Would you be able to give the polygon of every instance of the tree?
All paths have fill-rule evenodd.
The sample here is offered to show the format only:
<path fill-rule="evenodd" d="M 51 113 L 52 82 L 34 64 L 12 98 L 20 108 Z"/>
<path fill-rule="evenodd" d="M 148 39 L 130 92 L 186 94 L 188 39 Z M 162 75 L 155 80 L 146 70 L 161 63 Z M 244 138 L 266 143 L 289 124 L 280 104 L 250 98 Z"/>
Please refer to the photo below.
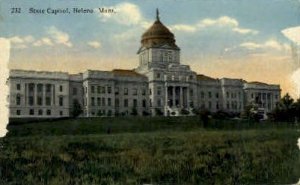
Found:
<path fill-rule="evenodd" d="M 71 114 L 73 118 L 75 118 L 79 116 L 79 115 L 83 113 L 82 107 L 78 100 L 76 99 L 74 99 L 73 104 L 72 110 Z"/>
<path fill-rule="evenodd" d="M 293 121 L 297 115 L 297 110 L 298 100 L 295 104 L 294 101 L 294 100 L 288 93 L 277 103 L 276 107 L 273 112 L 273 116 L 276 121 Z"/>

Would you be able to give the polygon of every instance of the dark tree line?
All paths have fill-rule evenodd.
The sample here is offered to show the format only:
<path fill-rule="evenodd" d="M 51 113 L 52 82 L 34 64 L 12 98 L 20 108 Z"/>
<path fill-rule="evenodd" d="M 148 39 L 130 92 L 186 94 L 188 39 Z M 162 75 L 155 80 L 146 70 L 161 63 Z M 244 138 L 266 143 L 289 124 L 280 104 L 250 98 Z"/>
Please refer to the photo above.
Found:
<path fill-rule="evenodd" d="M 283 96 L 277 104 L 275 109 L 272 111 L 271 116 L 275 121 L 285 121 L 294 122 L 298 122 L 298 121 L 300 117 L 300 98 L 297 100 L 295 101 L 287 92 L 287 94 Z"/>

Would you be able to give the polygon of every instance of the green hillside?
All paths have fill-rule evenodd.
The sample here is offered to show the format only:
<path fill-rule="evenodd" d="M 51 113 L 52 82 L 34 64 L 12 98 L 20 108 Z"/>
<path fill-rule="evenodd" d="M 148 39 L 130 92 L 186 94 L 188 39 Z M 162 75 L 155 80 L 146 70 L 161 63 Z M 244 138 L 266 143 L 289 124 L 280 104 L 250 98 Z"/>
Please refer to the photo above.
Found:
<path fill-rule="evenodd" d="M 152 118 L 132 117 L 130 118 L 103 118 L 64 120 L 49 122 L 14 125 L 8 126 L 9 134 L 4 138 L 0 139 L 1 144 L 0 161 L 0 184 L 121 184 L 268 184 L 287 184 L 296 183 L 300 177 L 300 151 L 296 144 L 300 134 L 298 126 L 284 123 L 250 123 L 246 121 L 229 120 L 225 121 L 210 120 L 209 125 L 205 127 L 197 117 L 168 118 Z"/>

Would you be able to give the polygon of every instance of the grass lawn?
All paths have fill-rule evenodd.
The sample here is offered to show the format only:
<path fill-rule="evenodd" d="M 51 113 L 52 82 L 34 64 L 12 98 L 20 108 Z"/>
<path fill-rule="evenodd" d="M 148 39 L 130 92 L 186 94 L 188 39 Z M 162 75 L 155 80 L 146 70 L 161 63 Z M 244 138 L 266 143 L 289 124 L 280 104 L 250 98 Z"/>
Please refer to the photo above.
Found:
<path fill-rule="evenodd" d="M 54 122 L 34 123 L 18 125 L 10 125 L 8 135 L 0 140 L 0 184 L 51 184 L 55 185 L 64 184 L 150 184 L 265 184 L 290 184 L 298 182 L 300 175 L 300 152 L 296 141 L 300 137 L 299 126 L 283 123 L 251 123 L 247 121 L 226 120 L 226 121 L 211 120 L 208 126 L 204 127 L 200 120 L 196 117 L 162 118 L 128 117 L 130 118 L 97 118 L 70 120 L 62 120 Z"/>

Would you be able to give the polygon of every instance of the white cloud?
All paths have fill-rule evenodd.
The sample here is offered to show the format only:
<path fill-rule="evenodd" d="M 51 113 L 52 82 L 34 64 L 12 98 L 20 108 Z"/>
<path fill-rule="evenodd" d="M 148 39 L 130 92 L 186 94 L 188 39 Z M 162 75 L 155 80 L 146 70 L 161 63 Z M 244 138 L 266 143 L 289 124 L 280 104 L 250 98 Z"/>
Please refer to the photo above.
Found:
<path fill-rule="evenodd" d="M 107 8 L 113 9 L 117 12 L 115 14 L 111 13 L 100 13 L 98 14 L 102 21 L 107 22 L 105 21 L 111 20 L 115 21 L 120 24 L 127 25 L 127 26 L 134 25 L 142 24 L 145 20 L 138 6 L 132 3 L 125 2 L 123 3 L 117 4 L 116 6 L 112 7 L 104 7 Z"/>
<path fill-rule="evenodd" d="M 292 41 L 300 45 L 300 26 L 296 27 L 293 27 L 287 28 L 281 31 L 283 35 Z"/>
<path fill-rule="evenodd" d="M 270 39 L 262 43 L 250 42 L 245 42 L 240 44 L 239 46 L 243 48 L 245 48 L 249 50 L 264 49 L 270 49 L 280 51 L 286 51 L 290 50 L 290 49 L 289 45 L 285 43 L 281 43 L 274 39 Z"/>
<path fill-rule="evenodd" d="M 202 20 L 195 24 L 189 24 L 191 25 L 185 24 L 176 24 L 169 27 L 173 30 L 179 31 L 192 33 L 198 31 L 205 30 L 203 29 L 208 29 L 213 27 L 222 28 L 222 29 L 225 27 L 229 28 L 230 30 L 239 34 L 245 35 L 246 34 L 256 34 L 259 32 L 256 30 L 245 28 L 243 28 L 239 27 L 239 22 L 235 19 L 231 17 L 225 16 L 221 16 L 221 17 L 214 19 L 210 18 L 206 18 Z"/>
<path fill-rule="evenodd" d="M 53 26 L 48 28 L 47 29 L 46 34 L 48 35 L 46 36 L 35 39 L 34 37 L 30 35 L 24 36 L 14 36 L 10 38 L 9 39 L 14 49 L 15 48 L 28 48 L 29 46 L 33 46 L 37 47 L 42 46 L 54 46 L 55 44 L 59 44 L 64 45 L 68 47 L 72 47 L 72 42 L 71 44 L 70 38 L 68 34 L 57 29 L 57 28 Z"/>
<path fill-rule="evenodd" d="M 251 50 L 257 49 L 262 47 L 262 45 L 252 42 L 246 42 L 241 44 L 240 43 L 240 47 L 241 47 Z"/>
<path fill-rule="evenodd" d="M 27 48 L 29 43 L 30 45 L 35 40 L 33 36 L 29 35 L 25 36 L 14 36 L 8 39 L 11 43 L 14 48 L 18 48 L 20 49 Z"/>
<path fill-rule="evenodd" d="M 51 28 L 50 26 L 47 32 L 52 39 L 56 44 L 60 44 L 64 45 L 68 47 L 72 47 L 72 44 L 69 39 L 69 35 L 66 33 L 57 29 L 55 26 L 51 26 Z"/>
<path fill-rule="evenodd" d="M 96 48 L 100 48 L 101 47 L 101 43 L 96 41 L 91 41 L 87 43 L 90 47 Z"/>
<path fill-rule="evenodd" d="M 203 27 L 216 26 L 214 25 L 220 26 L 224 26 L 237 27 L 239 23 L 238 22 L 236 19 L 226 16 L 222 16 L 217 19 L 213 19 L 207 18 L 200 21 L 198 25 L 199 27 Z"/>
<path fill-rule="evenodd" d="M 231 29 L 235 32 L 242 34 L 256 34 L 259 32 L 257 30 L 249 29 L 241 28 L 238 27 Z"/>
<path fill-rule="evenodd" d="M 197 30 L 195 26 L 183 24 L 175 24 L 177 25 L 173 25 L 169 28 L 172 30 L 174 30 L 186 32 L 195 32 Z"/>
<path fill-rule="evenodd" d="M 46 37 L 45 37 L 43 38 L 42 38 L 38 40 L 34 43 L 32 44 L 35 46 L 45 46 L 43 45 L 48 46 L 53 46 L 54 45 L 50 38 Z"/>

